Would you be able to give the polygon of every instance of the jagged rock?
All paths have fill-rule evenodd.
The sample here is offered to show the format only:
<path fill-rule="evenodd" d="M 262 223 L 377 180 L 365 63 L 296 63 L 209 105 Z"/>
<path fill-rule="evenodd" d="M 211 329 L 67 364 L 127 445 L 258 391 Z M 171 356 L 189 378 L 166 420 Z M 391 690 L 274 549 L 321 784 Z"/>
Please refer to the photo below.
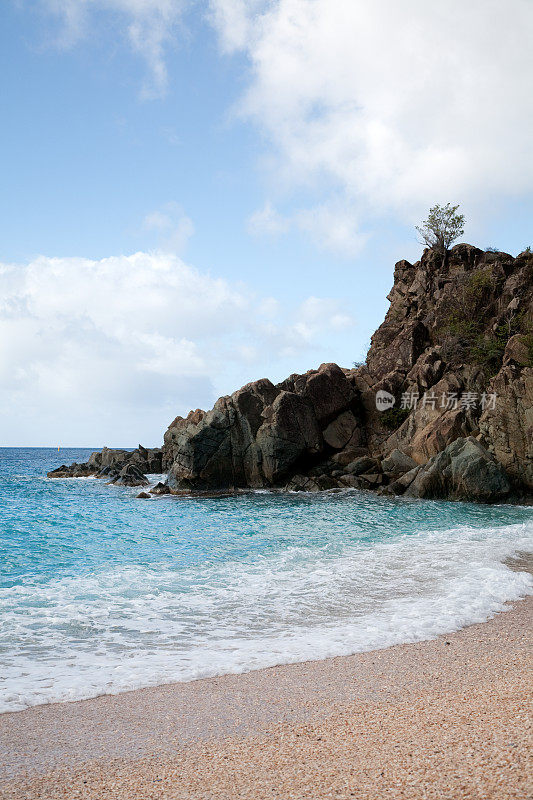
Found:
<path fill-rule="evenodd" d="M 87 462 L 97 473 L 102 471 L 102 477 L 114 470 L 118 472 L 127 464 L 134 464 L 144 473 L 161 473 L 162 469 L 162 448 L 146 448 L 140 445 L 135 450 L 131 451 L 120 449 L 113 449 L 105 447 L 100 451 L 92 453 Z M 108 469 L 108 473 L 103 471 Z"/>
<path fill-rule="evenodd" d="M 137 449 L 133 451 L 126 462 L 136 464 L 143 473 L 150 474 L 158 474 L 162 472 L 162 448 L 146 448 L 139 444 Z"/>
<path fill-rule="evenodd" d="M 110 482 L 114 482 L 126 465 L 130 464 L 135 466 L 142 473 L 160 473 L 162 469 L 162 448 L 156 448 L 147 449 L 140 444 L 136 450 L 130 451 L 119 449 L 113 449 L 105 447 L 100 451 L 93 452 L 86 463 L 79 464 L 75 463 L 69 466 L 64 465 L 48 473 L 48 477 L 86 477 L 95 476 L 99 478 L 111 478 Z"/>
<path fill-rule="evenodd" d="M 416 462 L 409 456 L 397 449 L 395 449 L 382 461 L 381 466 L 384 473 L 391 477 L 397 477 L 406 473 L 417 466 Z"/>
<path fill-rule="evenodd" d="M 150 494 L 159 495 L 164 495 L 170 493 L 170 489 L 168 485 L 164 483 L 160 482 L 153 487 L 149 490 Z"/>
<path fill-rule="evenodd" d="M 115 467 L 109 466 L 104 466 L 97 472 L 96 477 L 100 479 L 106 478 L 110 478 L 114 476 L 118 475 L 120 470 Z"/>
<path fill-rule="evenodd" d="M 131 451 L 120 449 L 114 449 L 105 447 L 100 451 L 93 452 L 90 456 L 87 463 L 99 471 L 104 468 L 121 468 L 131 455 Z"/>
<path fill-rule="evenodd" d="M 444 260 L 431 250 L 426 250 L 417 265 L 402 260 L 396 264 L 393 287 L 388 298 L 391 304 L 384 322 L 374 334 L 365 366 L 356 371 L 353 381 L 360 394 L 365 413 L 367 442 L 371 452 L 386 454 L 397 447 L 421 463 L 442 450 L 456 438 L 476 434 L 482 408 L 446 410 L 420 407 L 423 392 L 475 392 L 480 396 L 487 388 L 491 374 L 498 369 L 498 350 L 503 336 L 520 332 L 521 337 L 530 330 L 533 317 L 533 256 L 525 251 L 514 259 L 506 253 L 487 253 L 469 245 L 461 244 L 452 248 Z M 420 393 L 420 401 L 404 422 L 398 415 L 398 427 L 393 433 L 383 423 L 384 417 L 375 409 L 375 392 L 383 388 L 396 396 L 397 408 L 403 393 Z M 512 343 L 506 357 L 525 358 L 524 348 Z"/>
<path fill-rule="evenodd" d="M 345 467 L 353 462 L 358 458 L 366 456 L 366 448 L 360 447 L 355 448 L 347 448 L 338 453 L 335 453 L 331 458 L 331 463 L 337 465 L 340 467 Z"/>
<path fill-rule="evenodd" d="M 506 498 L 511 490 L 511 485 L 504 470 L 478 441 L 471 437 L 456 440 L 441 453 L 433 457 L 417 472 L 416 476 L 406 491 L 406 496 L 435 499 L 444 498 L 490 502 L 497 502 Z"/>
<path fill-rule="evenodd" d="M 134 487 L 137 486 L 145 486 L 149 484 L 145 476 L 139 468 L 134 464 L 127 464 L 120 470 L 119 474 L 110 481 L 110 484 Z"/>
<path fill-rule="evenodd" d="M 354 415 L 352 411 L 346 411 L 341 414 L 327 426 L 323 433 L 323 437 L 326 443 L 331 447 L 337 450 L 358 445 L 362 442 L 363 438 L 361 425 Z"/>
<path fill-rule="evenodd" d="M 47 473 L 47 477 L 52 478 L 64 478 L 87 477 L 92 477 L 95 473 L 94 467 L 86 463 L 73 463 L 71 466 L 63 465 Z"/>
<path fill-rule="evenodd" d="M 412 410 L 406 421 L 383 444 L 383 450 L 399 449 L 407 453 L 418 463 L 424 463 L 431 457 L 441 451 L 449 444 L 459 437 L 465 437 L 477 431 L 479 415 L 479 408 L 466 408 L 461 405 L 461 398 L 466 391 L 474 392 L 479 398 L 485 387 L 485 380 L 483 372 L 475 366 L 463 367 L 460 376 L 452 373 L 446 375 L 427 391 L 425 397 L 419 391 L 417 385 L 405 384 L 404 389 L 409 396 L 419 394 L 416 408 Z"/>
<path fill-rule="evenodd" d="M 310 402 L 315 416 L 322 428 L 349 408 L 356 398 L 354 389 L 343 370 L 337 364 L 322 364 L 318 370 L 312 370 L 302 375 L 293 375 L 278 385 L 280 389 L 294 392 Z"/>
<path fill-rule="evenodd" d="M 359 489 L 363 487 L 363 481 L 355 475 L 347 474 L 339 476 L 338 481 L 340 485 L 346 488 L 355 488 Z"/>
<path fill-rule="evenodd" d="M 441 346 L 436 346 L 429 349 L 420 356 L 413 367 L 406 376 L 406 383 L 421 394 L 426 390 L 438 383 L 445 369 L 445 364 L 441 358 Z"/>
<path fill-rule="evenodd" d="M 375 459 L 368 456 L 364 456 L 356 459 L 347 465 L 345 467 L 345 472 L 357 476 L 361 475 L 361 474 L 379 470 L 379 462 Z"/>
<path fill-rule="evenodd" d="M 233 491 L 249 487 L 282 487 L 310 491 L 355 485 L 375 488 L 384 493 L 403 492 L 424 496 L 472 497 L 480 500 L 506 496 L 508 479 L 498 463 L 509 473 L 515 494 L 533 490 L 533 255 L 526 251 L 515 257 L 459 243 L 444 256 L 426 249 L 418 263 L 397 262 L 387 315 L 373 337 L 365 365 L 349 370 L 328 363 L 299 376 L 295 374 L 275 386 L 267 378 L 248 384 L 229 396 L 220 398 L 211 411 L 196 410 L 174 420 L 165 434 L 163 450 L 139 447 L 134 451 L 104 449 L 90 457 L 87 465 L 62 466 L 48 474 L 59 477 L 99 474 L 120 481 L 120 474 L 128 465 L 143 474 L 168 470 L 168 489 L 172 494 Z M 386 411 L 376 407 L 376 392 L 390 392 L 396 403 Z M 494 409 L 479 400 L 495 395 Z M 458 452 L 449 449 L 455 442 L 466 442 Z M 481 455 L 476 446 L 485 446 L 492 456 Z M 477 398 L 477 402 L 463 402 L 465 396 Z"/>
<path fill-rule="evenodd" d="M 527 367 L 521 369 L 515 364 L 507 363 L 492 380 L 488 388 L 489 395 L 494 395 L 494 409 L 489 402 L 479 421 L 479 427 L 483 440 L 490 451 L 512 477 L 516 484 L 525 486 L 528 490 L 533 490 L 533 368 Z"/>
<path fill-rule="evenodd" d="M 176 418 L 165 435 L 163 463 L 169 463 L 168 484 L 171 489 L 189 488 L 196 489 L 219 487 L 258 487 L 282 485 L 292 473 L 311 469 L 315 461 L 321 457 L 327 447 L 333 447 L 325 438 L 325 431 L 331 442 L 341 439 L 346 443 L 356 435 L 358 424 L 355 416 L 356 392 L 343 371 L 335 365 L 326 364 L 303 375 L 294 375 L 276 386 L 266 379 L 249 384 L 228 397 L 220 398 L 210 412 L 195 412 L 186 418 Z"/>
<path fill-rule="evenodd" d="M 312 407 L 307 399 L 291 392 L 282 391 L 271 406 L 264 410 L 263 414 L 265 421 L 258 431 L 256 437 L 256 443 L 262 456 L 262 469 L 265 479 L 270 485 L 274 485 L 287 476 L 293 466 L 305 456 L 315 456 L 323 450 L 323 439 Z"/>
<path fill-rule="evenodd" d="M 422 467 L 418 465 L 398 478 L 387 486 L 382 487 L 380 491 L 384 494 L 395 495 L 402 495 L 406 490 L 412 484 Z"/>
<path fill-rule="evenodd" d="M 371 487 L 377 487 L 382 485 L 384 478 L 382 473 L 367 473 L 359 475 L 359 479 L 363 481 L 364 485 L 367 485 Z"/>
<path fill-rule="evenodd" d="M 297 491 L 316 492 L 321 490 L 317 482 L 312 478 L 302 475 L 294 475 L 285 487 L 286 491 L 292 491 L 299 492 Z"/>

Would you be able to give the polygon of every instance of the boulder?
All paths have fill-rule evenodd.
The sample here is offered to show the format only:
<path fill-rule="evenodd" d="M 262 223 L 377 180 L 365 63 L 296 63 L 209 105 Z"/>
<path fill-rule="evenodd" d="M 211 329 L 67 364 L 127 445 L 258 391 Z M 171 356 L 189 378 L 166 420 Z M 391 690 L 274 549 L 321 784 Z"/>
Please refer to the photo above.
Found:
<path fill-rule="evenodd" d="M 316 492 L 321 490 L 316 480 L 305 475 L 297 474 L 292 477 L 285 487 L 285 491 L 296 492 L 304 491 L 307 492 Z"/>
<path fill-rule="evenodd" d="M 360 447 L 353 448 L 348 446 L 338 453 L 335 453 L 331 458 L 331 462 L 340 467 L 343 468 L 355 461 L 358 458 L 369 455 L 366 448 Z"/>
<path fill-rule="evenodd" d="M 279 385 L 280 389 L 288 390 L 300 395 L 310 403 L 318 423 L 323 428 L 343 412 L 349 409 L 356 399 L 356 393 L 352 384 L 348 379 L 344 371 L 335 363 L 322 364 L 317 370 L 312 370 L 302 375 L 293 375 Z"/>
<path fill-rule="evenodd" d="M 514 335 L 507 342 L 503 358 L 503 367 L 514 364 L 518 367 L 533 367 L 531 349 L 531 343 L 527 336 L 523 335 Z"/>
<path fill-rule="evenodd" d="M 423 468 L 418 465 L 404 474 L 388 485 L 381 488 L 381 493 L 391 495 L 400 495 L 404 494 L 406 490 L 414 481 L 418 473 Z"/>
<path fill-rule="evenodd" d="M 346 447 L 351 447 L 359 445 L 363 440 L 361 426 L 352 411 L 348 410 L 341 414 L 327 426 L 323 433 L 324 442 L 336 450 L 340 450 Z"/>
<path fill-rule="evenodd" d="M 373 471 L 379 471 L 379 462 L 373 458 L 368 456 L 364 456 L 356 459 L 350 463 L 345 468 L 345 472 L 356 476 Z"/>
<path fill-rule="evenodd" d="M 337 365 L 326 364 L 303 375 L 294 375 L 276 386 L 266 379 L 247 384 L 231 396 L 220 398 L 210 412 L 191 412 L 187 418 L 176 418 L 165 435 L 163 464 L 169 464 L 168 483 L 171 490 L 187 488 L 196 489 L 282 486 L 293 475 L 309 471 L 328 449 L 340 448 L 360 440 L 360 426 L 354 412 L 356 392 L 344 372 Z"/>
<path fill-rule="evenodd" d="M 511 484 L 504 470 L 478 440 L 471 437 L 456 440 L 443 451 L 429 460 L 426 465 L 422 466 L 405 492 L 406 496 L 435 499 L 444 498 L 488 502 L 497 502 L 505 499 L 511 491 Z"/>
<path fill-rule="evenodd" d="M 394 449 L 381 463 L 381 467 L 384 473 L 391 477 L 397 477 L 406 473 L 417 466 L 416 462 L 409 456 L 397 449 Z"/>
<path fill-rule="evenodd" d="M 297 463 L 320 453 L 323 448 L 323 439 L 312 407 L 306 399 L 292 392 L 282 391 L 276 398 L 273 404 L 263 411 L 264 422 L 257 432 L 256 441 L 261 457 L 263 475 L 270 485 L 274 485 L 287 476 Z"/>
<path fill-rule="evenodd" d="M 123 449 L 114 449 L 105 447 L 100 451 L 93 452 L 90 456 L 87 463 L 94 467 L 98 471 L 104 468 L 121 468 L 131 455 L 131 452 Z"/>
<path fill-rule="evenodd" d="M 140 492 L 136 497 L 136 499 L 151 499 L 151 495 L 149 493 L 145 492 Z"/>
<path fill-rule="evenodd" d="M 105 466 L 100 469 L 96 475 L 96 477 L 100 479 L 107 478 L 111 478 L 117 476 L 120 470 L 116 467 L 109 466 Z"/>
<path fill-rule="evenodd" d="M 164 483 L 160 482 L 153 487 L 149 490 L 150 494 L 157 495 L 164 495 L 170 493 L 170 489 L 168 485 Z"/>
<path fill-rule="evenodd" d="M 364 483 L 360 478 L 354 475 L 348 474 L 344 474 L 339 477 L 338 481 L 340 485 L 346 488 L 354 488 L 359 489 L 363 487 Z"/>
<path fill-rule="evenodd" d="M 382 485 L 384 478 L 382 473 L 364 473 L 359 476 L 359 478 L 363 483 L 364 486 L 368 486 L 374 488 Z"/>

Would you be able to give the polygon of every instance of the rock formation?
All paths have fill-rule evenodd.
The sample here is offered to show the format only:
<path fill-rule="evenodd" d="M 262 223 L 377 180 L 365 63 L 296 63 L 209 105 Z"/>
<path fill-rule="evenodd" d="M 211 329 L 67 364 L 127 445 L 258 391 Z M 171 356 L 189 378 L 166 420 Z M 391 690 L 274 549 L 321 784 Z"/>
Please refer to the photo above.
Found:
<path fill-rule="evenodd" d="M 160 474 L 162 470 L 162 448 L 147 449 L 140 445 L 135 450 L 131 451 L 104 447 L 102 451 L 93 452 L 87 462 L 81 464 L 75 463 L 69 466 L 63 465 L 47 473 L 48 478 L 95 477 L 105 479 L 114 484 L 132 486 L 148 485 L 145 474 Z"/>
<path fill-rule="evenodd" d="M 176 418 L 164 435 L 163 464 L 168 470 L 168 484 L 171 489 L 201 489 L 281 486 L 299 469 L 309 469 L 328 453 L 350 447 L 360 447 L 364 435 L 358 417 L 357 393 L 345 372 L 335 364 L 326 364 L 303 375 L 294 375 L 276 386 L 266 379 L 248 384 L 230 396 L 219 399 L 212 410 L 206 414 L 195 411 L 186 418 Z"/>
<path fill-rule="evenodd" d="M 373 336 L 365 364 L 354 370 L 327 363 L 302 375 L 293 375 L 276 385 L 262 378 L 217 401 L 211 411 L 194 410 L 185 418 L 177 417 L 165 432 L 163 450 L 103 451 L 93 454 L 87 464 L 60 468 L 49 475 L 62 477 L 69 474 L 96 474 L 120 482 L 119 472 L 129 465 L 142 473 L 168 471 L 167 490 L 172 493 L 222 491 L 267 487 L 312 491 L 347 488 L 375 489 L 383 493 L 486 501 L 525 498 L 533 491 L 533 255 L 526 251 L 515 258 L 500 252 L 485 252 L 465 243 L 452 248 L 445 259 L 428 249 L 415 265 L 403 260 L 396 264 L 387 317 Z M 384 411 L 376 407 L 376 392 L 388 393 L 389 408 Z"/>

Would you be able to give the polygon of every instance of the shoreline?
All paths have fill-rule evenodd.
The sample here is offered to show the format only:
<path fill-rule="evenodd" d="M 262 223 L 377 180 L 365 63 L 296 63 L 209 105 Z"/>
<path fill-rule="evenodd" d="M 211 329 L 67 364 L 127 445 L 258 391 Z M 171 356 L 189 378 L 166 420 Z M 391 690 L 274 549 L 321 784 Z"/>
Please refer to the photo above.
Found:
<path fill-rule="evenodd" d="M 527 668 L 532 664 L 528 649 L 533 596 L 528 596 L 489 620 L 431 640 L 330 659 L 283 665 L 254 671 L 147 688 L 80 701 L 42 705 L 0 715 L 0 737 L 5 755 L 1 768 L 0 796 L 7 798 L 38 797 L 258 797 L 362 797 L 385 796 L 412 797 L 525 797 L 527 730 L 524 716 L 528 701 Z M 397 776 L 416 760 L 418 785 L 396 794 L 389 767 L 368 778 L 376 761 L 390 764 L 393 757 Z M 498 758 L 508 765 L 497 781 L 505 783 L 505 794 L 490 789 L 492 769 L 484 758 L 497 744 Z M 466 763 L 454 752 L 459 744 L 473 750 Z M 531 556 L 514 563 L 514 569 L 531 570 Z M 431 759 L 426 739 L 428 725 L 436 742 Z M 397 760 L 407 738 L 414 754 Z M 454 787 L 450 795 L 440 783 L 445 778 Z M 473 768 L 473 752 L 480 761 L 479 771 Z M 329 795 L 327 786 L 345 782 Z M 456 732 L 451 741 L 444 733 L 451 727 Z M 467 787 L 476 782 L 477 794 Z M 435 763 L 445 760 L 435 773 Z M 440 787 L 434 796 L 431 785 Z"/>

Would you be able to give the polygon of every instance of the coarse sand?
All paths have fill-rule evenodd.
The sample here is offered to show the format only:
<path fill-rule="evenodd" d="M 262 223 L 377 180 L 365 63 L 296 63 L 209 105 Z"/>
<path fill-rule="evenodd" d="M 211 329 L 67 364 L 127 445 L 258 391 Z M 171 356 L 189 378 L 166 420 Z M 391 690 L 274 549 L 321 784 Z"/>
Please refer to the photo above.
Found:
<path fill-rule="evenodd" d="M 247 798 L 275 800 L 342 798 L 406 798 L 523 800 L 533 797 L 531 714 L 531 617 L 533 598 L 528 597 L 491 620 L 433 640 L 373 652 L 141 690 L 72 703 L 52 704 L 0 715 L 1 771 L 0 798 L 79 798 L 127 800 L 201 798 L 206 800 Z"/>

